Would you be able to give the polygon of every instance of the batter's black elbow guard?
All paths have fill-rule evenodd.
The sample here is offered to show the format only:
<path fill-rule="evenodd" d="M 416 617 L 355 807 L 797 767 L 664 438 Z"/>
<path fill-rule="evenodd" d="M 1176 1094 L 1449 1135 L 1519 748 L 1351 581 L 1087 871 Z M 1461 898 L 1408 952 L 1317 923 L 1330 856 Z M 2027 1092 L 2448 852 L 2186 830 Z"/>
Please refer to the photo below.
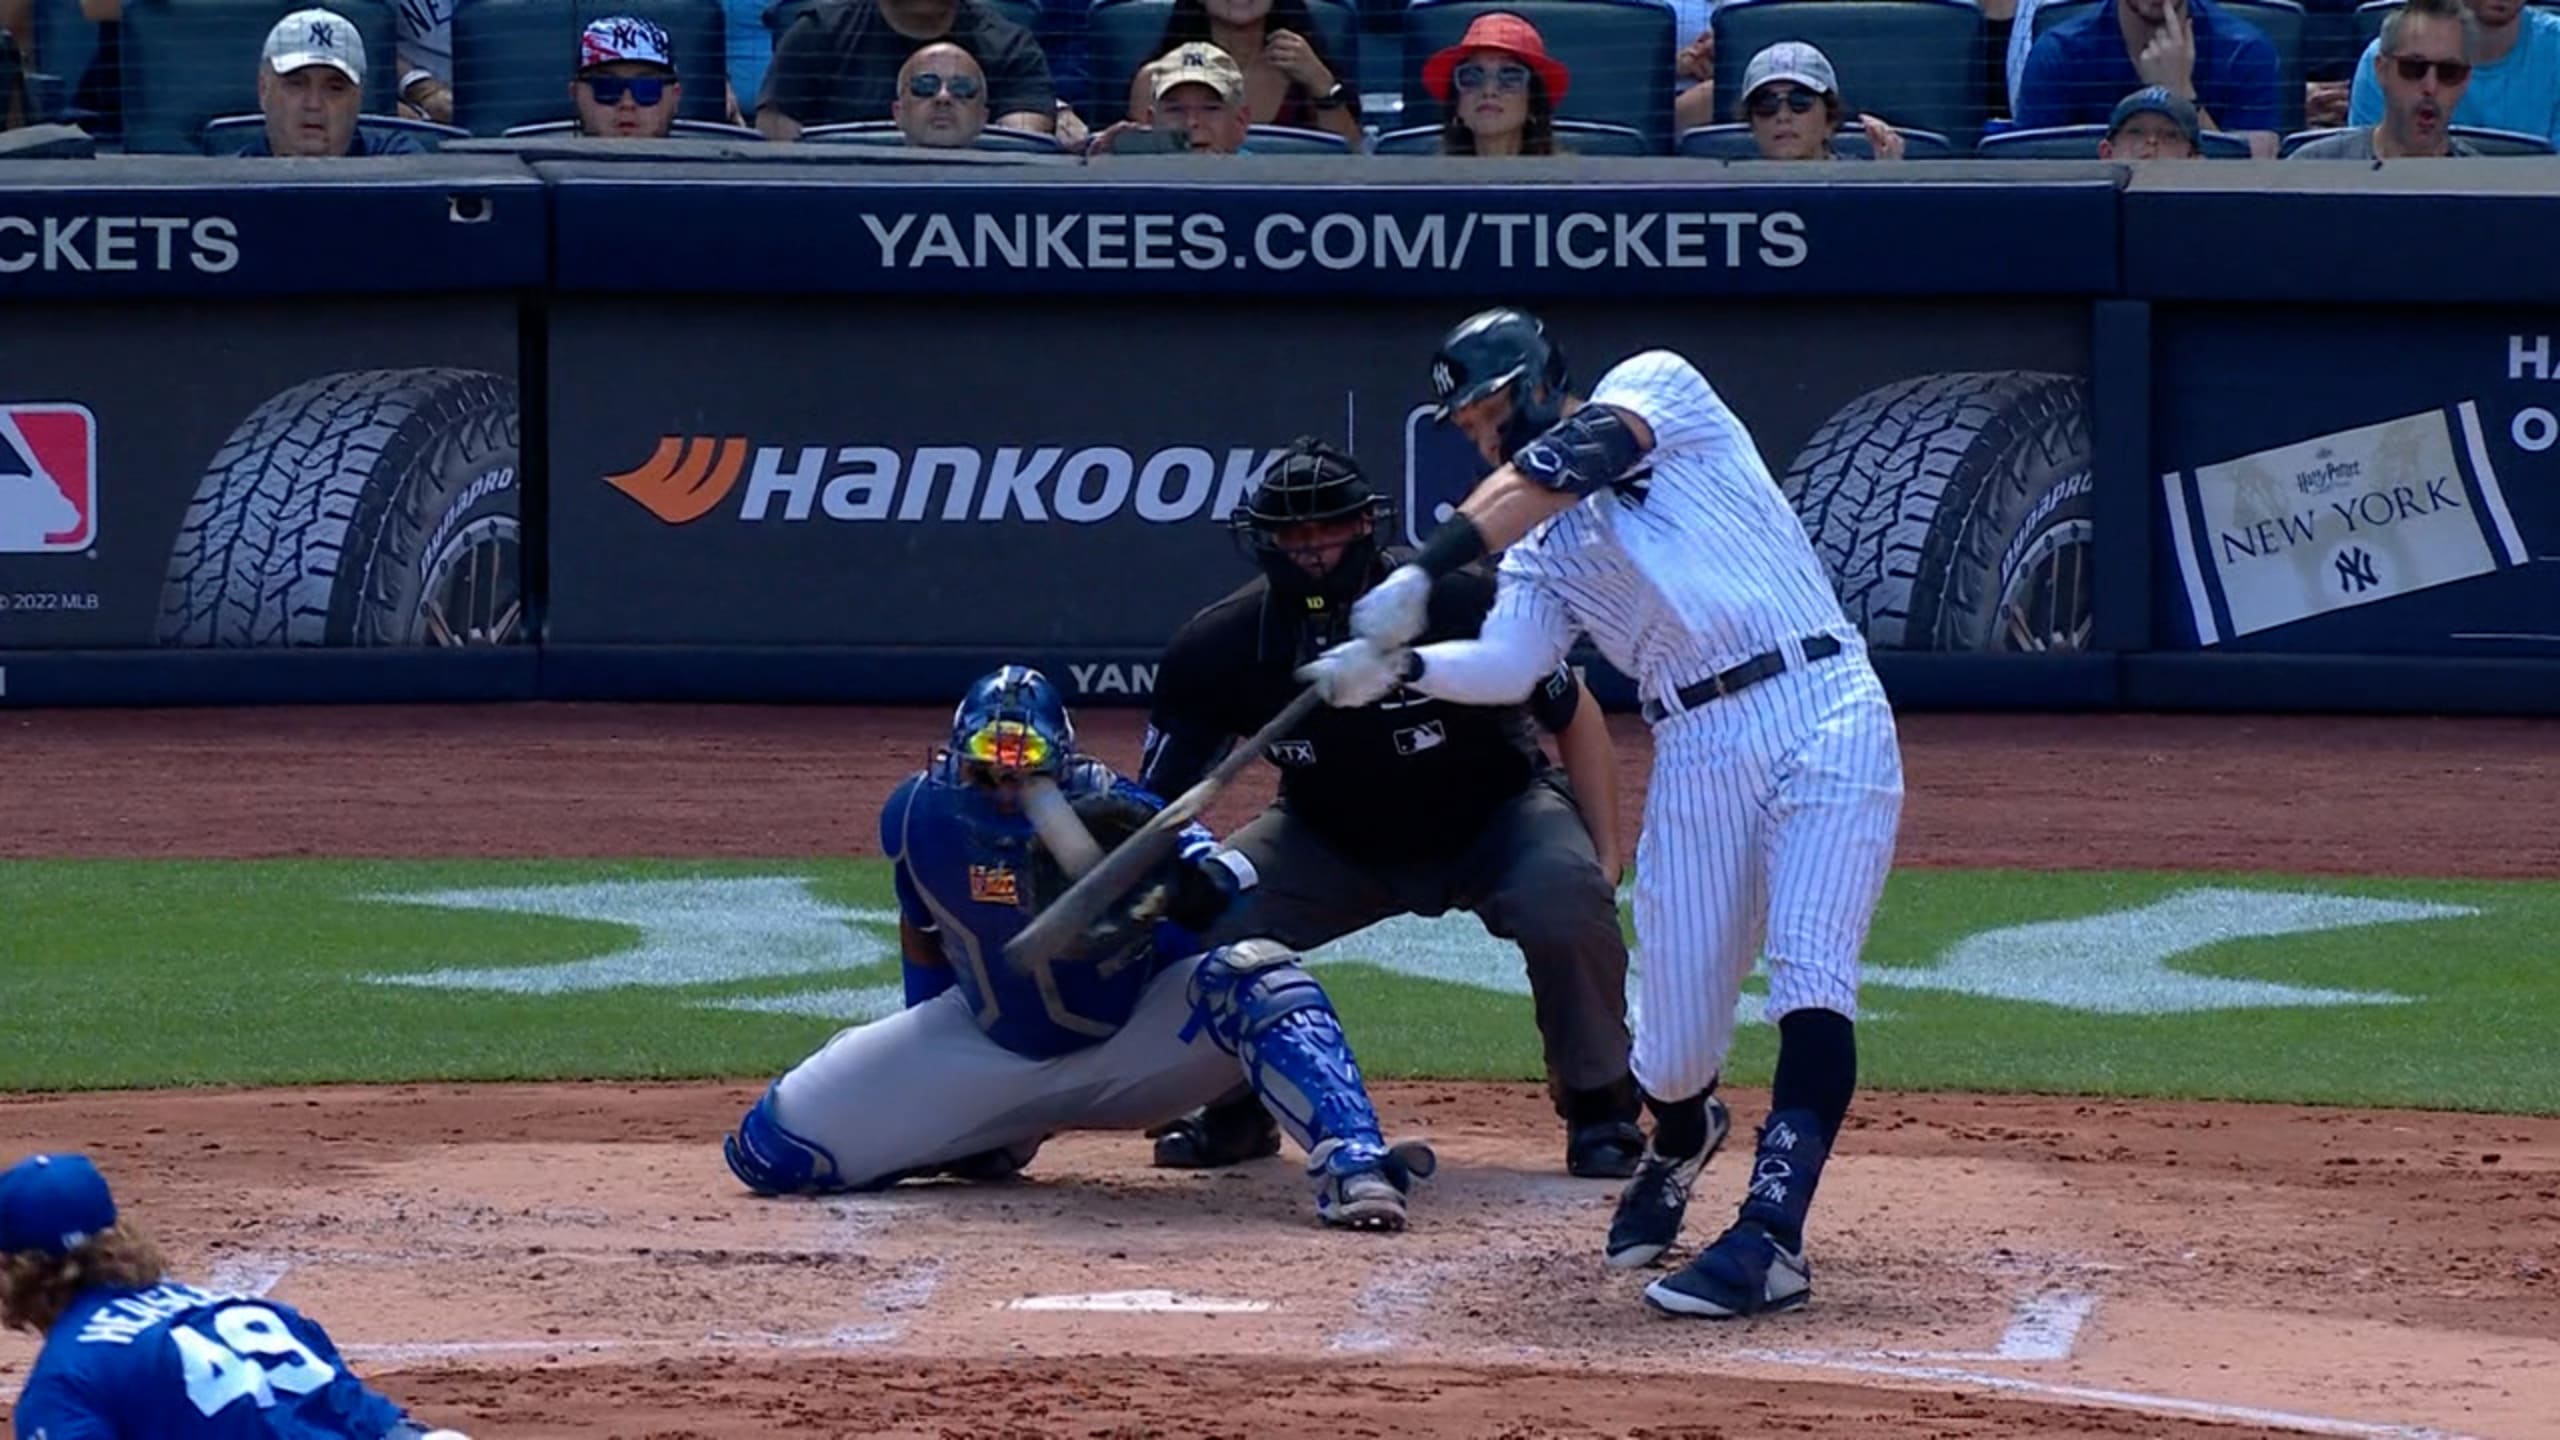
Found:
<path fill-rule="evenodd" d="M 1584 497 L 1626 475 L 1644 457 L 1645 447 L 1625 418 L 1609 406 L 1584 404 L 1520 450 L 1513 460 L 1514 468 L 1532 482 L 1553 491 Z"/>
<path fill-rule="evenodd" d="M 1487 551 L 1484 535 L 1472 517 L 1459 510 L 1437 528 L 1414 557 L 1413 562 L 1435 579 L 1451 574 L 1481 558 Z"/>

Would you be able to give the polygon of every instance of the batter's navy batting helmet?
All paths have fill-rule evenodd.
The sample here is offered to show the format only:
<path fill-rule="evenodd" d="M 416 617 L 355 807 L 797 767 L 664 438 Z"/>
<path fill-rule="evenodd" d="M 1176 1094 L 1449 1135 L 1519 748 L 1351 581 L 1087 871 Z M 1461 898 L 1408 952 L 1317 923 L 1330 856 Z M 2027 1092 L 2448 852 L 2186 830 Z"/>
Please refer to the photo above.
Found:
<path fill-rule="evenodd" d="M 1485 310 L 1464 320 L 1444 337 L 1432 361 L 1431 378 L 1440 420 L 1446 420 L 1458 409 L 1507 390 L 1513 406 L 1501 432 L 1504 454 L 1513 453 L 1561 419 L 1569 382 L 1566 358 L 1534 315 L 1514 307 Z"/>
<path fill-rule="evenodd" d="M 1303 598 L 1346 603 L 1365 589 L 1377 550 L 1374 526 L 1392 514 L 1392 507 L 1375 491 L 1352 456 L 1312 437 L 1300 437 L 1272 463 L 1230 520 L 1248 542 L 1275 590 Z M 1281 544 L 1278 532 L 1285 527 L 1360 517 L 1371 518 L 1373 530 L 1348 542 L 1338 560 L 1321 575 L 1310 574 Z"/>
<path fill-rule="evenodd" d="M 1036 669 L 1009 664 L 974 682 L 955 709 L 950 754 L 963 767 L 990 775 L 1055 774 L 1063 770 L 1074 751 L 1074 732 L 1064 701 L 1052 683 Z"/>

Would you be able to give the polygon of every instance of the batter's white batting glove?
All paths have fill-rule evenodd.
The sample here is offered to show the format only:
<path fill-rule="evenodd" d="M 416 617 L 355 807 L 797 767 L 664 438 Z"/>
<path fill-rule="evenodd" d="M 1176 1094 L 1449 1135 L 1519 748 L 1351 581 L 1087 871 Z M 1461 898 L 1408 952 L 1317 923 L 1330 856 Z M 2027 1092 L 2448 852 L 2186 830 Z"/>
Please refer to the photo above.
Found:
<path fill-rule="evenodd" d="M 1371 641 L 1385 651 L 1407 646 L 1424 632 L 1428 617 L 1428 602 L 1433 586 L 1432 578 L 1416 564 L 1401 565 L 1381 582 L 1353 606 L 1351 628 L 1356 636 Z"/>
<path fill-rule="evenodd" d="M 1400 649 L 1388 650 L 1367 639 L 1354 639 L 1333 647 L 1295 672 L 1300 681 L 1317 687 L 1327 703 L 1339 708 L 1354 708 L 1371 704 L 1387 696 L 1402 679 L 1410 653 Z"/>

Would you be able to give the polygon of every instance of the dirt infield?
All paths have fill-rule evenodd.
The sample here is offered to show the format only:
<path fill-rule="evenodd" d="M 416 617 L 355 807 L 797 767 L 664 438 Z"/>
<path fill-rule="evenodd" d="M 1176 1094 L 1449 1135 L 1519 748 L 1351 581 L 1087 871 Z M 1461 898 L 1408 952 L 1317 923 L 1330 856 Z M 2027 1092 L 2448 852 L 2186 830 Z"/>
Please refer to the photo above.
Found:
<path fill-rule="evenodd" d="M 1275 1160 L 1208 1177 L 1148 1170 L 1136 1137 L 1065 1136 L 1009 1187 L 926 1186 L 824 1204 L 753 1201 L 721 1169 L 716 1144 L 761 1083 L 486 1086 L 0 1098 L 10 1145 L 95 1149 L 193 1276 L 276 1293 L 319 1314 L 388 1391 L 484 1437 L 1449 1435 L 1454 1436 L 2560 1434 L 2560 1121 L 2275 1107 L 1863 1093 L 1816 1211 L 1814 1306 L 1740 1328 L 1653 1320 L 1596 1254 L 1615 1187 L 1563 1177 L 1552 1118 L 1530 1086 L 1394 1085 L 1379 1097 L 1393 1129 L 1432 1136 L 1446 1163 L 1401 1237 L 1320 1233 L 1294 1168 Z M 799 709 L 532 707 L 284 712 L 41 713 L 7 716 L 0 855 L 804 855 L 868 852 L 876 801 L 940 729 L 939 713 Z M 1911 789 L 1901 860 L 1910 865 L 2144 866 L 2445 875 L 2549 875 L 2560 725 L 2494 722 L 1917 717 L 1903 722 Z M 1088 745 L 1120 762 L 1135 750 L 1131 716 L 1092 713 Z M 1739 1183 L 1731 1154 L 1709 1168 L 1699 1232 Z M 32 1347 L 0 1339 L 0 1390 L 13 1392 Z M 1642 732 L 1626 728 L 1621 758 L 1641 784 Z M 1261 778 L 1220 813 L 1228 824 L 1268 792 Z"/>

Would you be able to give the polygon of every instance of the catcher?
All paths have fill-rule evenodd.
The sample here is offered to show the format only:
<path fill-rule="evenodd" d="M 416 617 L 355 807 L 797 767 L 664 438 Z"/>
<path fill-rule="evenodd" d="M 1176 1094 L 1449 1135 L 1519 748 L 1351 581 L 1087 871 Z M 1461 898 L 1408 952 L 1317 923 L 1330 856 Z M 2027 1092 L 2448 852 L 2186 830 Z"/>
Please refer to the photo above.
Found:
<path fill-rule="evenodd" d="M 1411 1188 L 1437 1165 L 1425 1144 L 1388 1145 L 1329 997 L 1283 945 L 1259 939 L 1209 949 L 1194 938 L 1256 880 L 1250 865 L 1196 825 L 1185 828 L 1178 855 L 1136 886 L 1064 956 L 1016 974 L 1003 946 L 1071 882 L 1032 818 L 1035 805 L 1064 803 L 1103 850 L 1138 830 L 1162 803 L 1074 749 L 1073 727 L 1057 690 L 1038 671 L 1009 665 L 975 682 L 956 709 L 950 745 L 892 794 L 881 814 L 882 846 L 894 865 L 907 1005 L 899 1014 L 842 1031 L 770 1087 L 723 1145 L 731 1172 L 757 1194 L 822 1194 L 875 1189 L 923 1175 L 999 1180 L 1022 1169 L 1049 1135 L 1067 1129 L 1137 1130 L 1173 1119 L 1230 1091 L 1241 1075 L 1306 1155 L 1320 1221 L 1344 1229 L 1402 1230 Z"/>
<path fill-rule="evenodd" d="M 280 1300 L 207 1291 L 168 1277 L 165 1259 L 150 1239 L 121 1222 L 111 1189 L 92 1161 L 78 1154 L 38 1154 L 0 1173 L 0 1322 L 44 1335 L 44 1343 L 15 1408 L 14 1426 L 23 1440 L 467 1440 L 456 1432 L 429 1428 L 357 1379 L 321 1326 Z"/>

